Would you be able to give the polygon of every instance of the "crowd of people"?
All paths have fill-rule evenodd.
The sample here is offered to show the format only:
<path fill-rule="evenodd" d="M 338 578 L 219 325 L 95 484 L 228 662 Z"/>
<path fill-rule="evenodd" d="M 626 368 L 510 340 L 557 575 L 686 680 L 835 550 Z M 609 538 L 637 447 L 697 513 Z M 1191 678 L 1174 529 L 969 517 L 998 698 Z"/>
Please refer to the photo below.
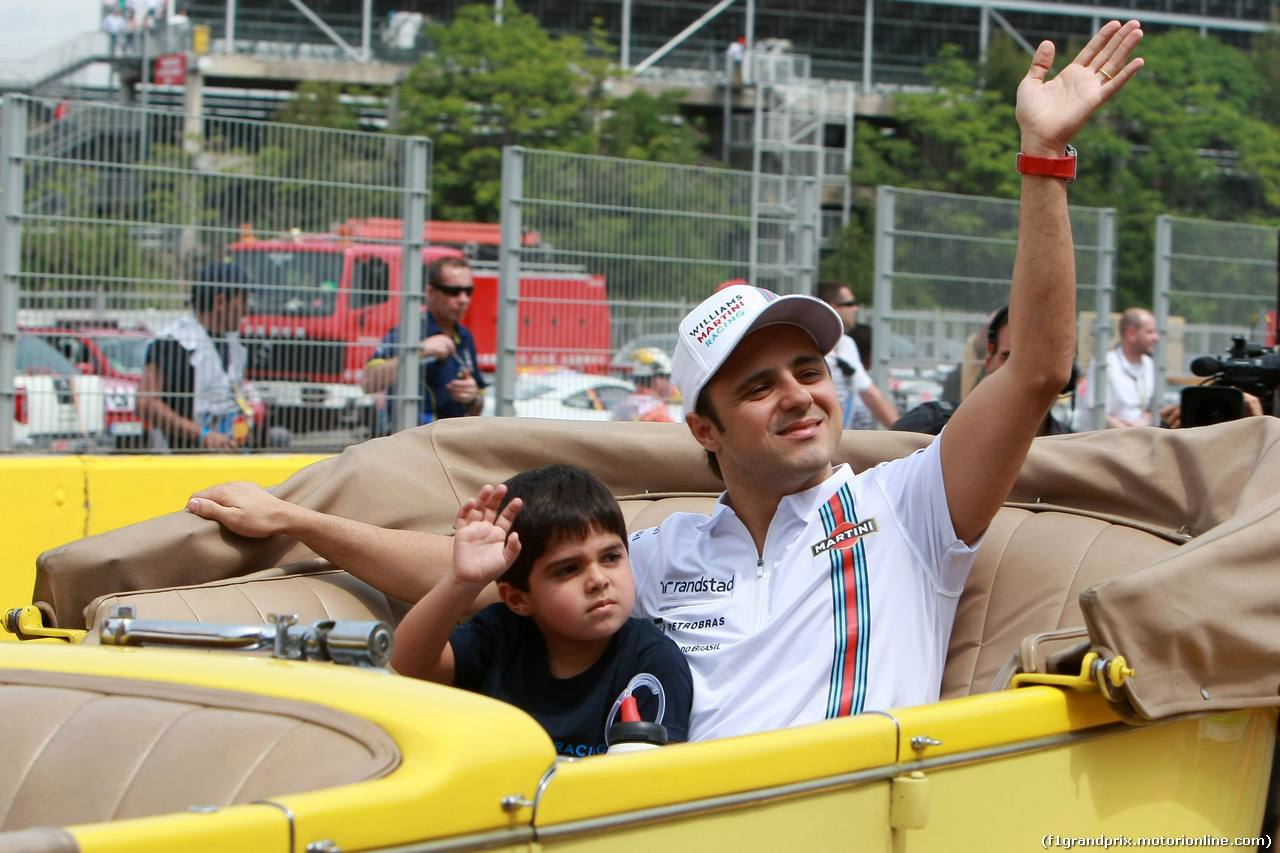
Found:
<path fill-rule="evenodd" d="M 155 32 L 159 27 L 174 23 L 168 14 L 168 0 L 104 0 L 102 7 L 101 27 L 109 38 L 109 51 L 112 56 L 133 54 L 141 49 L 140 36 L 142 32 Z"/>
<path fill-rule="evenodd" d="M 1053 45 L 1041 43 L 1018 90 L 1016 115 L 1022 139 L 1019 237 L 1008 311 L 989 339 L 988 372 L 950 416 L 941 435 L 916 453 L 859 473 L 832 463 L 845 426 L 844 402 L 859 389 L 845 336 L 853 294 L 835 286 L 828 299 L 776 294 L 741 282 L 717 289 L 682 319 L 668 373 L 684 408 L 684 423 L 725 488 L 710 516 L 676 512 L 656 527 L 627 533 L 612 496 L 577 469 L 539 469 L 483 489 L 460 507 L 453 537 L 363 524 L 290 504 L 251 484 L 223 484 L 193 495 L 187 509 L 245 537 L 287 535 L 388 594 L 417 603 L 398 629 L 393 668 L 406 675 L 459 685 L 516 703 L 542 722 L 563 753 L 591 754 L 607 737 L 600 711 L 621 684 L 645 668 L 657 670 L 666 695 L 676 697 L 671 739 L 703 740 L 794 726 L 872 710 L 935 702 L 958 598 L 988 526 L 1007 497 L 1047 413 L 1072 374 L 1075 343 L 1075 268 L 1066 187 L 1076 168 L 1070 141 L 1098 108 L 1122 89 L 1144 63 L 1129 57 L 1143 35 L 1138 24 L 1112 21 L 1052 78 Z M 436 298 L 461 300 L 469 291 L 456 280 Z M 460 626 L 455 623 L 479 606 L 497 604 Z M 472 386 L 460 386 L 465 410 L 474 402 Z M 425 320 L 421 347 L 437 336 Z M 444 332 L 456 357 L 462 339 Z"/>

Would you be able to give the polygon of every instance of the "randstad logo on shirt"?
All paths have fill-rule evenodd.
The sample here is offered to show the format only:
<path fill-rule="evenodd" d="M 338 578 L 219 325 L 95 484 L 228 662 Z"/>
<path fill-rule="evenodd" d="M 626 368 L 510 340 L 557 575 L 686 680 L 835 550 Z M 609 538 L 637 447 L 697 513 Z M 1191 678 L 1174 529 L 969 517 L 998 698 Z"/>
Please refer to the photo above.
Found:
<path fill-rule="evenodd" d="M 729 325 L 742 317 L 745 304 L 743 297 L 738 295 L 716 308 L 689 331 L 698 343 L 710 346 L 723 330 Z"/>
<path fill-rule="evenodd" d="M 811 546 L 812 555 L 816 557 L 832 549 L 841 550 L 851 548 L 864 536 L 878 531 L 878 527 L 875 517 L 854 524 L 847 522 L 838 526 L 828 537 Z"/>
<path fill-rule="evenodd" d="M 734 577 L 730 577 L 727 581 L 709 577 L 703 577 L 695 580 L 661 581 L 661 594 L 666 595 L 688 593 L 732 593 L 734 586 Z"/>

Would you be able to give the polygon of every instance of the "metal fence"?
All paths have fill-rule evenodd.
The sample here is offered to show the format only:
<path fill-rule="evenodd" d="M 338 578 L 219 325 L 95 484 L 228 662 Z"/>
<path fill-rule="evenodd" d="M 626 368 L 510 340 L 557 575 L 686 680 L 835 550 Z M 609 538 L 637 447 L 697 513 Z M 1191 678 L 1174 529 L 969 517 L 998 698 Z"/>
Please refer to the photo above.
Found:
<path fill-rule="evenodd" d="M 504 152 L 502 226 L 446 227 L 429 221 L 428 140 L 316 129 L 6 95 L 0 150 L 0 448 L 68 450 L 149 449 L 154 430 L 141 411 L 155 401 L 195 414 L 193 392 L 142 384 L 149 342 L 186 314 L 192 286 L 209 261 L 230 260 L 253 282 L 248 313 L 238 332 L 216 332 L 214 343 L 242 338 L 253 392 L 244 400 L 254 425 L 242 447 L 328 450 L 415 422 L 421 392 L 416 334 L 390 351 L 400 362 L 393 387 L 368 393 L 360 385 L 365 365 L 392 328 L 417 328 L 422 315 L 424 262 L 443 251 L 472 256 L 476 288 L 466 322 L 477 337 L 481 370 L 494 376 L 491 413 L 608 420 L 614 405 L 634 391 L 633 354 L 649 347 L 669 357 L 680 317 L 724 281 L 741 278 L 784 294 L 813 291 L 821 211 L 815 180 L 516 149 Z M 960 365 L 980 366 L 965 345 L 983 332 L 990 310 L 1007 301 L 1017 238 L 1017 202 L 886 188 L 878 190 L 873 360 L 875 379 L 904 408 L 943 393 L 942 382 Z M 1157 224 L 1155 307 L 1160 330 L 1159 377 L 1178 384 L 1197 355 L 1223 353 L 1236 333 L 1258 340 L 1276 292 L 1277 236 L 1271 228 L 1160 217 Z M 1074 207 L 1081 367 L 1113 343 L 1114 212 Z"/>
<path fill-rule="evenodd" d="M 738 171 L 680 166 L 510 148 L 503 155 L 501 294 L 498 322 L 499 351 L 496 398 L 497 413 L 608 419 L 610 404 L 627 393 L 632 353 L 652 346 L 668 356 L 674 351 L 679 318 L 726 280 L 742 278 L 780 293 L 812 293 L 817 257 L 819 206 L 815 180 Z M 586 380 L 565 375 L 565 366 L 603 375 L 592 392 L 579 387 Z"/>
<path fill-rule="evenodd" d="M 423 252 L 429 144 L 425 139 L 327 130 L 8 95 L 4 98 L 0 162 L 3 209 L 0 228 L 0 448 L 74 449 L 147 448 L 156 430 L 142 421 L 140 409 L 159 401 L 175 413 L 164 431 L 176 446 L 205 439 L 192 425 L 203 408 L 191 391 L 168 383 L 164 364 L 152 363 L 162 381 L 149 392 L 144 364 L 148 341 L 183 316 L 198 273 L 211 261 L 231 260 L 254 282 L 242 331 L 253 392 L 240 395 L 231 416 L 242 448 L 278 446 L 320 450 L 367 434 L 386 398 L 359 389 L 360 369 L 386 330 L 421 314 L 422 262 L 402 262 Z M 408 349 L 395 392 L 416 399 L 416 349 Z M 239 334 L 213 331 L 214 352 Z M 353 430 L 347 438 L 317 431 Z"/>
<path fill-rule="evenodd" d="M 978 370 L 982 362 L 971 354 L 974 336 L 984 344 L 975 351 L 985 351 L 985 331 L 990 313 L 1008 301 L 1016 248 L 1019 203 L 1015 201 L 882 187 L 877 192 L 872 374 L 880 388 L 893 390 L 900 408 L 943 397 L 946 380 L 965 363 Z M 1106 341 L 1098 333 L 1098 317 L 1107 326 L 1114 288 L 1115 215 L 1112 209 L 1070 207 L 1077 276 L 1077 342 L 1081 362 L 1105 353 Z"/>
<path fill-rule="evenodd" d="M 1154 289 L 1154 312 L 1161 337 L 1156 349 L 1157 387 L 1174 388 L 1201 380 L 1191 376 L 1190 365 L 1195 358 L 1203 355 L 1222 356 L 1231 348 L 1233 336 L 1243 336 L 1251 342 L 1273 344 L 1274 329 L 1267 329 L 1267 316 L 1277 310 L 1277 230 L 1273 227 L 1195 220 L 1160 215 L 1156 222 Z"/>

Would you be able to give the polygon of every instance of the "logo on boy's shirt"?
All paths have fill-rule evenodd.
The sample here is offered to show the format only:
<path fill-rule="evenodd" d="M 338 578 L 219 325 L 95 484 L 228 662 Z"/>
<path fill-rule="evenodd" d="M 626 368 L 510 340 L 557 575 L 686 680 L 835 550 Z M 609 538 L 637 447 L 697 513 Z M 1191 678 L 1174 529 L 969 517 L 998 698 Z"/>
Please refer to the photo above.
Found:
<path fill-rule="evenodd" d="M 558 755 L 574 757 L 585 757 L 594 755 L 607 753 L 607 746 L 603 743 L 596 745 L 568 743 L 556 741 L 555 746 Z"/>
<path fill-rule="evenodd" d="M 816 557 L 833 549 L 842 550 L 853 547 L 862 537 L 879 531 L 875 517 L 854 524 L 846 522 L 836 527 L 828 536 L 811 546 L 812 556 Z"/>

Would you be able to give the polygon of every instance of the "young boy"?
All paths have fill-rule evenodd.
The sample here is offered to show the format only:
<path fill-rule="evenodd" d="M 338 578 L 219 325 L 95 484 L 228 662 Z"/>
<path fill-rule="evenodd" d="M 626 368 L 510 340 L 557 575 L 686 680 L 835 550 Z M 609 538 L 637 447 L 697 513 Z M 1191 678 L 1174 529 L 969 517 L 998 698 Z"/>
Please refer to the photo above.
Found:
<path fill-rule="evenodd" d="M 645 671 L 662 683 L 667 704 L 663 721 L 670 741 L 687 741 L 692 689 L 690 670 L 677 646 L 650 621 L 630 618 L 636 599 L 628 555 L 625 523 L 618 502 L 598 478 L 573 466 L 553 465 L 517 474 L 500 487 L 487 486 L 460 508 L 457 517 L 452 571 L 412 608 L 397 629 L 391 666 L 401 674 L 472 690 L 513 704 L 530 714 L 548 731 L 561 755 L 586 756 L 605 752 L 605 724 L 614 703 L 634 676 Z M 489 606 L 454 628 L 482 589 L 496 579 L 501 603 Z M 643 686 L 635 694 L 643 720 L 655 720 L 658 698 Z"/>

